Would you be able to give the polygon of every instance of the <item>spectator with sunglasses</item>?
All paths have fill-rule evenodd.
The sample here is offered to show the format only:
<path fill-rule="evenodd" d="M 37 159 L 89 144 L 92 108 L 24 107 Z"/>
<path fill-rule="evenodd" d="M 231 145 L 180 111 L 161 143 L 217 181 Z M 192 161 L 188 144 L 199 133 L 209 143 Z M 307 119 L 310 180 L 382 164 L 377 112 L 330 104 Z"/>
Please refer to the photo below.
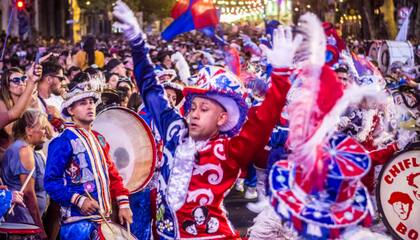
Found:
<path fill-rule="evenodd" d="M 42 112 L 49 114 L 49 120 L 51 120 L 51 117 L 57 118 L 61 118 L 61 113 L 60 115 L 59 110 L 63 101 L 62 95 L 66 92 L 65 87 L 68 83 L 67 78 L 65 77 L 63 68 L 57 63 L 53 61 L 49 61 L 42 63 L 43 68 L 43 72 L 42 77 L 38 85 L 38 106 Z"/>
<path fill-rule="evenodd" d="M 12 127 L 11 123 L 20 117 L 33 101 L 32 97 L 38 81 L 39 77 L 42 73 L 42 67 L 38 64 L 36 67 L 32 66 L 29 70 L 27 76 L 25 74 L 20 68 L 11 68 L 5 71 L 5 72 L 2 76 L 0 87 L 0 127 L 1 125 L 0 134 L 0 160 L 6 148 L 11 144 L 12 140 L 11 136 L 12 134 Z"/>

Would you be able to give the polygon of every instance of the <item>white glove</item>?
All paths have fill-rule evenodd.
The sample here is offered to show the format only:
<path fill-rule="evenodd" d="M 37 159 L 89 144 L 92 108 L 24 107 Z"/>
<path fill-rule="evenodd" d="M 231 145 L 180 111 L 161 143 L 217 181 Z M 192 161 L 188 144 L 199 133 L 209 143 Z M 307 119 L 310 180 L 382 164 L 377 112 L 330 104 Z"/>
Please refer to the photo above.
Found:
<path fill-rule="evenodd" d="M 113 10 L 113 15 L 117 18 L 119 22 L 115 22 L 113 26 L 123 29 L 125 37 L 130 41 L 134 40 L 139 36 L 143 34 L 142 30 L 141 30 L 137 19 L 132 11 L 125 3 L 120 0 L 118 0 Z"/>
<path fill-rule="evenodd" d="M 278 68 L 291 67 L 293 63 L 293 59 L 295 54 L 298 47 L 301 43 L 303 39 L 302 35 L 298 35 L 293 39 L 291 30 L 290 26 L 282 27 L 284 26 L 279 26 L 278 29 L 275 29 L 273 35 L 273 48 L 269 49 L 266 45 L 259 45 L 264 54 L 266 55 L 269 62 L 274 68 Z"/>

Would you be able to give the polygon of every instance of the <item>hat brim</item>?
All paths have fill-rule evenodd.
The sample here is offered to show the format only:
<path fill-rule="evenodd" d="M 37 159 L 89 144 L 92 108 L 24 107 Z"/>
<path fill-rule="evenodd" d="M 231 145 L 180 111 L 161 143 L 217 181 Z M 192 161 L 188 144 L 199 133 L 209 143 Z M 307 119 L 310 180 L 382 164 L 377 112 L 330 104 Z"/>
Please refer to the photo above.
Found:
<path fill-rule="evenodd" d="M 77 94 L 66 100 L 62 103 L 61 108 L 61 112 L 63 116 L 67 117 L 71 117 L 67 110 L 70 107 L 76 102 L 86 98 L 93 98 L 95 102 L 95 103 L 97 106 L 100 102 L 100 94 L 96 92 L 92 91 L 86 91 L 80 94 Z"/>
<path fill-rule="evenodd" d="M 292 164 L 286 160 L 282 160 L 275 163 L 272 168 L 269 175 L 269 190 L 270 202 L 283 221 L 288 222 L 294 222 L 297 218 L 301 223 L 302 229 L 306 229 L 307 225 L 317 226 L 321 229 L 343 229 L 349 226 L 356 225 L 363 221 L 366 217 L 370 216 L 369 205 L 369 195 L 364 185 L 358 184 L 353 198 L 351 203 L 343 209 L 335 209 L 334 207 L 322 208 L 318 205 L 308 200 L 302 200 L 292 187 L 294 183 L 291 176 L 292 168 Z"/>
<path fill-rule="evenodd" d="M 234 93 L 222 92 L 214 90 L 205 90 L 200 88 L 192 87 L 184 87 L 183 93 L 186 100 L 184 106 L 185 112 L 188 113 L 191 108 L 192 101 L 195 97 L 199 97 L 210 98 L 218 103 L 227 111 L 228 115 L 228 119 L 225 124 L 220 127 L 220 132 L 229 136 L 235 135 L 240 129 L 245 121 L 248 109 L 248 107 L 244 99 L 240 96 Z"/>

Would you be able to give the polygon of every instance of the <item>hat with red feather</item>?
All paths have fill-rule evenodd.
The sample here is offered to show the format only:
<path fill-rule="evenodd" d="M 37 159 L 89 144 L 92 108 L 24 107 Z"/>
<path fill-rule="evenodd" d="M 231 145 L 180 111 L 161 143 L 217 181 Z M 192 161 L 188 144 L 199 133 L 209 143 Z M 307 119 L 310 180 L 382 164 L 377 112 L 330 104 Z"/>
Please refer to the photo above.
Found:
<path fill-rule="evenodd" d="M 269 192 L 270 202 L 280 217 L 283 223 L 291 227 L 302 237 L 306 239 L 337 239 L 348 227 L 360 224 L 369 225 L 371 218 L 369 193 L 360 181 L 370 168 L 370 157 L 361 144 L 349 136 L 336 134 L 334 129 L 345 104 L 351 96 L 348 92 L 344 92 L 342 84 L 337 78 L 334 71 L 323 62 L 327 41 L 321 23 L 314 14 L 305 14 L 299 19 L 298 32 L 304 33 L 304 39 L 301 46 L 297 51 L 302 62 L 297 64 L 300 68 L 298 77 L 301 81 L 298 97 L 293 98 L 288 106 L 289 124 L 289 136 L 287 142 L 291 152 L 287 160 L 280 160 L 274 164 L 269 174 Z"/>

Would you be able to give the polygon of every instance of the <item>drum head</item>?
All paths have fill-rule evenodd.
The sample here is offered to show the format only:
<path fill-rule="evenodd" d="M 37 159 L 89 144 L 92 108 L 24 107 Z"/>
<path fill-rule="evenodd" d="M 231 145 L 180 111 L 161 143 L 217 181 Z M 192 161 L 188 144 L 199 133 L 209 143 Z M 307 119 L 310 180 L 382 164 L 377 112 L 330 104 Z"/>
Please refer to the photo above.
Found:
<path fill-rule="evenodd" d="M 386 226 L 392 233 L 396 239 L 420 239 L 420 233 L 420 153 L 420 149 L 413 149 L 402 152 L 384 166 L 381 171 L 379 178 L 379 183 L 377 189 L 377 200 L 380 213 L 383 221 Z"/>
<path fill-rule="evenodd" d="M 124 186 L 132 193 L 142 190 L 149 182 L 153 174 L 156 161 L 156 149 L 155 142 L 150 129 L 144 121 L 134 112 L 128 109 L 119 107 L 111 107 L 99 113 L 93 124 L 93 129 L 104 136 L 110 146 L 110 154 L 124 182 Z"/>
<path fill-rule="evenodd" d="M 389 68 L 393 63 L 398 61 L 408 65 L 409 66 L 414 66 L 414 53 L 412 45 L 408 42 L 400 41 L 386 41 L 381 46 L 378 53 L 378 61 L 379 67 L 382 72 L 388 72 Z"/>
<path fill-rule="evenodd" d="M 37 234 L 41 233 L 41 229 L 38 226 L 30 224 L 12 223 L 5 222 L 0 224 L 0 233 L 4 233 L 18 235 L 24 235 Z"/>
<path fill-rule="evenodd" d="M 109 223 L 109 225 L 108 225 L 104 223 L 100 225 L 100 234 L 104 240 L 137 240 L 137 238 L 131 234 L 128 233 L 125 229 L 118 225 L 113 223 Z"/>

